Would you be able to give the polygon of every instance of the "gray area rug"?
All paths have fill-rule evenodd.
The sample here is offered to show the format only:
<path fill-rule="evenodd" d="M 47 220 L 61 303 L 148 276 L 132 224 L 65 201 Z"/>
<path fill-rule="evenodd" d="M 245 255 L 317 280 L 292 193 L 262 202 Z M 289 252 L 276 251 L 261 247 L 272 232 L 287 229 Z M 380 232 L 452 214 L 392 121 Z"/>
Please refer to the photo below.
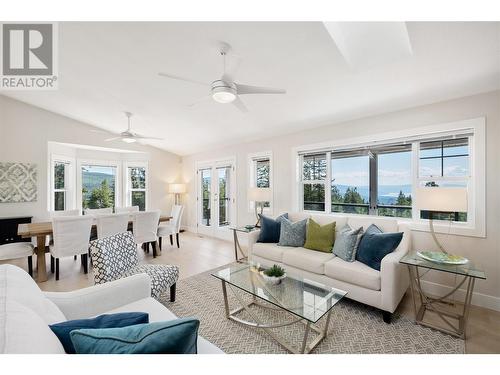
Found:
<path fill-rule="evenodd" d="M 374 308 L 344 298 L 333 308 L 328 335 L 311 353 L 411 353 L 446 354 L 464 353 L 465 347 L 464 341 L 434 330 L 416 324 L 406 316 L 394 316 L 392 324 L 387 324 L 382 321 L 381 312 Z M 213 270 L 178 281 L 176 302 L 171 303 L 166 296 L 161 299 L 162 303 L 179 317 L 197 317 L 200 321 L 200 335 L 204 337 L 227 353 L 252 354 L 272 354 L 287 353 L 287 351 L 269 336 L 265 331 L 244 326 L 225 318 L 221 282 L 210 274 Z M 276 334 L 299 347 L 303 336 L 304 325 L 300 323 L 274 330 Z M 283 322 L 289 320 L 289 315 L 279 311 L 264 309 L 260 307 L 252 307 L 252 312 L 265 322 Z M 248 299 L 248 294 L 234 288 L 228 288 L 228 292 L 231 310 L 238 306 L 233 291 Z M 252 320 L 244 310 L 237 316 L 247 320 Z M 322 327 L 325 319 L 323 317 L 317 324 Z M 309 334 L 309 340 L 313 340 L 316 334 Z"/>

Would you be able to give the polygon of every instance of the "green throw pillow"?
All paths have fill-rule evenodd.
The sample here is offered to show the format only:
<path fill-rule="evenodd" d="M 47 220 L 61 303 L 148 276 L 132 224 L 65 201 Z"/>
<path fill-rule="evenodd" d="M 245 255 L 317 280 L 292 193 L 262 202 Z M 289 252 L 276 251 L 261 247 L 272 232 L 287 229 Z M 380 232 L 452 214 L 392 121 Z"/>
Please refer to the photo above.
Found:
<path fill-rule="evenodd" d="M 309 219 L 306 235 L 306 241 L 304 247 L 308 249 L 331 253 L 335 240 L 335 232 L 336 222 L 334 222 L 324 225 L 317 224 L 313 219 Z"/>

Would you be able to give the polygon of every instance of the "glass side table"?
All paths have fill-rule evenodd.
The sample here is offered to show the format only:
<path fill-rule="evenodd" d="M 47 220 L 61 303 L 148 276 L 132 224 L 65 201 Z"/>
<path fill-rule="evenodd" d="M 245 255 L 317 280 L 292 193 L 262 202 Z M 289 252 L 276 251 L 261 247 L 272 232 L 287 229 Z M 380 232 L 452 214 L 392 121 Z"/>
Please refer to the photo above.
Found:
<path fill-rule="evenodd" d="M 236 262 L 241 263 L 245 263 L 247 259 L 247 256 L 243 251 L 240 244 L 238 237 L 238 233 L 250 233 L 256 230 L 261 229 L 254 226 L 250 227 L 250 226 L 233 226 L 228 228 L 233 231 L 234 250 L 235 252 L 235 258 Z M 238 251 L 244 257 L 240 258 L 239 259 Z"/>
<path fill-rule="evenodd" d="M 475 281 L 477 279 L 486 279 L 485 273 L 481 270 L 475 267 L 471 261 L 463 265 L 451 265 L 438 263 L 425 260 L 421 258 L 416 254 L 412 253 L 404 256 L 399 263 L 407 265 L 410 277 L 410 284 L 416 323 L 439 330 L 460 338 L 465 339 L 466 335 L 466 329 L 471 302 Z M 422 278 L 429 271 L 434 271 L 450 273 L 455 275 L 461 279 L 452 290 L 440 297 L 432 297 L 425 293 L 422 287 Z M 454 303 L 446 300 L 452 295 L 465 284 L 466 290 L 462 308 L 451 309 L 450 306 L 454 306 Z M 424 321 L 425 314 L 427 311 L 435 313 L 445 325 L 442 326 Z M 417 295 L 419 300 L 419 307 L 417 310 Z"/>

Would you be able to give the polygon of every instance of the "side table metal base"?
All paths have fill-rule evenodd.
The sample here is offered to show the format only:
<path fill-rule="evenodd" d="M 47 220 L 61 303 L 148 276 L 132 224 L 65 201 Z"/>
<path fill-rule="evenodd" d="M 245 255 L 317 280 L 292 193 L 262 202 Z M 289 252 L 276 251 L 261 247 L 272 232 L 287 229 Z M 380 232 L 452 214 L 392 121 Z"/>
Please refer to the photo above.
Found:
<path fill-rule="evenodd" d="M 410 284 L 416 323 L 441 331 L 462 339 L 466 339 L 466 329 L 470 308 L 475 281 L 475 278 L 470 276 L 464 276 L 462 280 L 452 290 L 441 297 L 431 297 L 423 291 L 421 283 L 421 277 L 418 266 L 414 266 L 408 265 L 410 280 Z M 442 306 L 451 304 L 446 299 L 457 291 L 466 282 L 467 286 L 463 307 L 461 313 L 451 311 Z M 436 314 L 445 325 L 444 327 L 424 321 L 425 314 L 429 311 Z M 417 295 L 418 295 L 420 305 L 417 309 Z"/>

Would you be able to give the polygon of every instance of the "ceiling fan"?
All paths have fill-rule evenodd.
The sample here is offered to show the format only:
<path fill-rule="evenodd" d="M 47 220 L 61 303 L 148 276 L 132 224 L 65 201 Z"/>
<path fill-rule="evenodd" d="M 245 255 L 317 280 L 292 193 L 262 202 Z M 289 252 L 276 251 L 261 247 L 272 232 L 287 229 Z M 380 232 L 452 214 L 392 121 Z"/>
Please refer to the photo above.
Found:
<path fill-rule="evenodd" d="M 209 83 L 203 82 L 180 76 L 159 72 L 160 76 L 201 85 L 209 87 L 210 94 L 192 104 L 192 106 L 207 98 L 211 98 L 217 102 L 225 104 L 231 103 L 237 107 L 241 112 L 249 112 L 246 106 L 240 98 L 240 95 L 255 94 L 285 94 L 286 90 L 282 89 L 263 87 L 241 84 L 234 82 L 232 75 L 226 72 L 226 56 L 231 47 L 226 43 L 222 43 L 219 52 L 223 59 L 223 73 L 221 78 Z"/>
<path fill-rule="evenodd" d="M 129 112 L 125 112 L 128 121 L 128 125 L 126 130 L 118 134 L 118 136 L 106 139 L 105 140 L 106 142 L 121 139 L 123 142 L 128 143 L 133 143 L 137 141 L 137 140 L 146 139 L 162 140 L 162 138 L 160 138 L 145 136 L 139 134 L 131 131 L 131 127 L 130 120 L 133 115 L 133 114 Z"/>

